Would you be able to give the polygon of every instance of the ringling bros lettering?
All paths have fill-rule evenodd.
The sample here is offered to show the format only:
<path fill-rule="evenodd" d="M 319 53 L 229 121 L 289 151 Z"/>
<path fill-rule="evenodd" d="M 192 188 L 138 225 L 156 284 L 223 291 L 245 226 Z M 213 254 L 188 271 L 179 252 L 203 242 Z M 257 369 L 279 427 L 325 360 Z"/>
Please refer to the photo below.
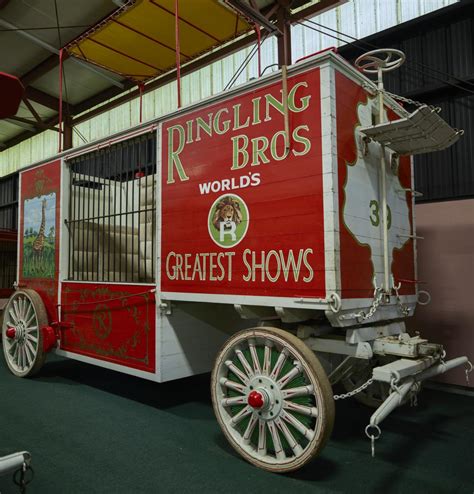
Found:
<path fill-rule="evenodd" d="M 320 89 L 319 70 L 314 70 L 288 79 L 288 102 L 289 136 L 285 132 L 283 95 L 281 81 L 169 121 L 162 126 L 162 268 L 161 279 L 163 292 L 222 294 L 325 297 L 323 202 L 322 184 Z"/>

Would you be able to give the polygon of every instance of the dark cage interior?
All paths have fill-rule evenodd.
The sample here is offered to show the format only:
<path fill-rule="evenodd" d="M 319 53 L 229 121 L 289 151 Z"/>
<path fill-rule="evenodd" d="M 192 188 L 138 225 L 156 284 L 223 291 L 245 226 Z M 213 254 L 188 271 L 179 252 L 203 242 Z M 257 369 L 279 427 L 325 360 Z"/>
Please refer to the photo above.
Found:
<path fill-rule="evenodd" d="M 69 232 L 69 262 L 68 279 L 80 281 L 125 282 L 154 282 L 155 276 L 156 156 L 156 135 L 151 133 L 111 145 L 107 147 L 69 160 L 68 164 L 70 172 L 69 217 L 67 221 Z"/>

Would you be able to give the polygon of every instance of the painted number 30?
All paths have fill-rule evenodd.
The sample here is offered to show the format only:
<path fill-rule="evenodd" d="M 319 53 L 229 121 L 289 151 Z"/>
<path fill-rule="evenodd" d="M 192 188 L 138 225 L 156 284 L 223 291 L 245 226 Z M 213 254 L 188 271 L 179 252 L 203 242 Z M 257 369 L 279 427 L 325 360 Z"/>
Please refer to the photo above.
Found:
<path fill-rule="evenodd" d="M 372 200 L 369 205 L 370 211 L 371 212 L 370 217 L 371 224 L 375 227 L 379 226 L 380 222 L 380 207 L 378 201 L 374 200 Z M 391 225 L 391 210 L 389 206 L 387 204 L 387 228 L 390 229 Z"/>

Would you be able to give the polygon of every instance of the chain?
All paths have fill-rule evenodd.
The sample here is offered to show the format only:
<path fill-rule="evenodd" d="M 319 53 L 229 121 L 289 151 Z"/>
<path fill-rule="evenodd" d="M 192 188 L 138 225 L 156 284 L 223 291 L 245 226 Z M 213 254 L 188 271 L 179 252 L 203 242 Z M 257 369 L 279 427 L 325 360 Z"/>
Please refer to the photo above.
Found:
<path fill-rule="evenodd" d="M 376 92 L 380 91 L 393 99 L 397 101 L 399 101 L 416 106 L 417 107 L 427 106 L 432 109 L 436 108 L 435 107 L 431 105 L 427 105 L 424 103 L 390 92 L 385 89 L 380 90 L 368 85 L 369 84 L 363 84 L 363 87 L 372 91 Z"/>
<path fill-rule="evenodd" d="M 374 291 L 374 298 L 371 307 L 367 313 L 367 314 L 363 311 L 356 313 L 352 313 L 346 314 L 339 316 L 339 320 L 352 319 L 356 319 L 359 323 L 366 320 L 372 318 L 378 309 L 382 301 L 384 293 L 383 289 L 377 287 Z"/>
<path fill-rule="evenodd" d="M 469 387 L 470 383 L 469 379 L 469 375 L 473 370 L 473 365 L 469 360 L 466 365 L 467 365 L 467 368 L 465 370 L 466 381 Z"/>
<path fill-rule="evenodd" d="M 410 308 L 404 304 L 403 304 L 399 295 L 399 291 L 401 284 L 399 283 L 398 285 L 394 285 L 393 287 L 394 293 L 395 291 L 397 303 L 403 316 L 408 316 L 410 311 Z"/>
<path fill-rule="evenodd" d="M 335 401 L 337 400 L 341 400 L 352 397 L 353 396 L 364 390 L 370 386 L 373 382 L 373 378 L 370 378 L 369 380 L 357 388 L 351 391 L 344 394 L 336 395 L 332 396 Z"/>
<path fill-rule="evenodd" d="M 13 481 L 19 488 L 21 494 L 25 494 L 27 485 L 33 480 L 34 476 L 34 472 L 31 466 L 24 462 L 22 466 L 14 473 L 13 477 Z M 28 471 L 30 474 L 29 478 L 27 478 Z"/>
<path fill-rule="evenodd" d="M 379 307 L 382 301 L 384 293 L 382 288 L 376 288 L 374 295 L 374 299 L 372 305 L 367 314 L 361 313 L 362 314 L 363 314 L 361 318 L 362 320 L 366 320 L 372 318 Z"/>
<path fill-rule="evenodd" d="M 399 101 L 413 105 L 417 107 L 427 106 L 429 106 L 421 102 L 392 93 L 384 89 L 382 92 L 387 95 L 396 100 Z"/>

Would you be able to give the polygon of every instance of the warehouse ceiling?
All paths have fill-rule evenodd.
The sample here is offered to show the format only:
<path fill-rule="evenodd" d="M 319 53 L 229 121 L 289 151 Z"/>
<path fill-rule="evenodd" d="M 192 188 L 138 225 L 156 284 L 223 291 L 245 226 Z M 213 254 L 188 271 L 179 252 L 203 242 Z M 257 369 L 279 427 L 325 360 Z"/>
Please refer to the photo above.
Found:
<path fill-rule="evenodd" d="M 87 110 L 133 88 L 140 82 L 146 82 L 145 91 L 159 86 L 164 77 L 175 77 L 174 31 L 175 27 L 174 0 L 83 0 L 77 3 L 66 0 L 0 0 L 0 71 L 19 77 L 25 88 L 25 95 L 16 116 L 0 121 L 0 151 L 47 129 L 57 130 L 60 97 L 59 58 L 60 49 L 64 48 L 63 57 L 62 114 L 70 125 L 77 115 L 87 116 Z M 190 71 L 253 42 L 256 36 L 254 32 L 255 23 L 272 34 L 278 34 L 275 12 L 282 5 L 287 6 L 287 19 L 291 23 L 293 14 L 297 20 L 334 7 L 347 0 L 203 0 L 178 0 L 182 72 Z"/>

